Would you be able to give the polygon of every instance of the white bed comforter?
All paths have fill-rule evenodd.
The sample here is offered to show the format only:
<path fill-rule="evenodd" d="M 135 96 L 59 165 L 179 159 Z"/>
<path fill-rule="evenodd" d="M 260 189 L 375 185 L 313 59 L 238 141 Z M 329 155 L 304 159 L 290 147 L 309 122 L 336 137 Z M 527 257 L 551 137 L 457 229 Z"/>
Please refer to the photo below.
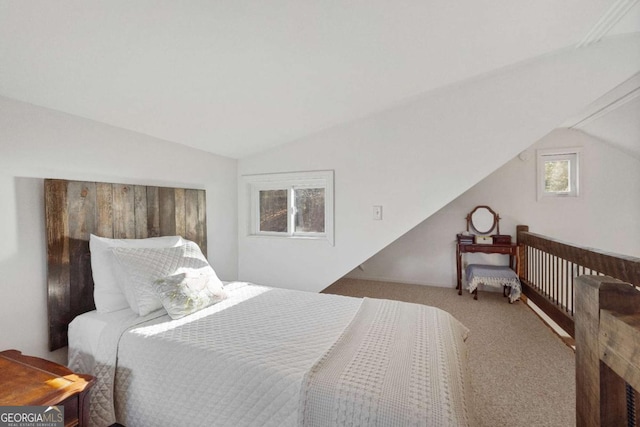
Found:
<path fill-rule="evenodd" d="M 301 425 L 313 427 L 334 426 L 469 426 L 471 414 L 466 404 L 470 402 L 469 387 L 465 385 L 466 355 L 463 342 L 468 331 L 447 313 L 434 307 L 391 301 L 364 298 L 357 315 L 340 338 L 307 374 L 300 408 Z"/>
<path fill-rule="evenodd" d="M 228 287 L 231 296 L 221 303 L 179 320 L 172 320 L 161 312 L 142 318 L 130 318 L 109 326 L 103 332 L 96 358 L 97 384 L 92 393 L 91 421 L 93 425 L 104 426 L 117 421 L 127 426 L 187 426 L 408 425 L 469 425 L 470 414 L 466 370 L 465 328 L 449 315 L 435 308 L 398 302 L 360 299 L 276 289 L 237 283 Z"/>

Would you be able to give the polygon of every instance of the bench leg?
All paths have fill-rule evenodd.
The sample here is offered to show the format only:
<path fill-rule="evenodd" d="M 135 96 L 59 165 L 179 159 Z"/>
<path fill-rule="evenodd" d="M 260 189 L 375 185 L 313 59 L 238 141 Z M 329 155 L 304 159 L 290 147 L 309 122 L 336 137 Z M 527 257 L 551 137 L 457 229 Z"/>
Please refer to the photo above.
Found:
<path fill-rule="evenodd" d="M 510 297 L 511 290 L 512 290 L 511 286 L 505 285 L 504 284 L 503 291 L 503 296 L 506 297 Z M 510 298 L 508 303 L 513 304 L 513 300 L 512 302 Z M 509 292 L 507 294 L 507 290 L 508 288 Z"/>

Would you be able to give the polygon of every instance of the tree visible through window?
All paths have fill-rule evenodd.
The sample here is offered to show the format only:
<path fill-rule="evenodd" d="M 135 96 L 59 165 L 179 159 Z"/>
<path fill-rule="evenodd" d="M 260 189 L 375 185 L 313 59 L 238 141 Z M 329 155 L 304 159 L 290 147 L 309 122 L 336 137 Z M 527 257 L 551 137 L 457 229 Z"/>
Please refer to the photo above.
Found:
<path fill-rule="evenodd" d="M 538 150 L 538 199 L 545 197 L 578 197 L 579 175 L 578 173 L 580 148 L 573 148 L 570 149 Z"/>
<path fill-rule="evenodd" d="M 263 190 L 259 192 L 260 220 L 260 231 L 271 232 L 286 232 L 288 227 L 288 194 L 287 190 Z"/>
<path fill-rule="evenodd" d="M 324 188 L 307 188 L 303 189 L 294 189 L 295 205 L 295 230 L 301 232 L 308 232 L 323 233 L 325 230 L 325 192 Z"/>
<path fill-rule="evenodd" d="M 319 171 L 317 172 L 306 172 L 244 176 L 245 181 L 249 184 L 251 192 L 251 234 L 266 236 L 317 238 L 328 239 L 333 245 L 333 171 Z"/>
<path fill-rule="evenodd" d="M 552 161 L 545 161 L 545 192 L 568 192 L 571 190 L 570 183 L 570 162 L 567 160 L 556 160 Z"/>

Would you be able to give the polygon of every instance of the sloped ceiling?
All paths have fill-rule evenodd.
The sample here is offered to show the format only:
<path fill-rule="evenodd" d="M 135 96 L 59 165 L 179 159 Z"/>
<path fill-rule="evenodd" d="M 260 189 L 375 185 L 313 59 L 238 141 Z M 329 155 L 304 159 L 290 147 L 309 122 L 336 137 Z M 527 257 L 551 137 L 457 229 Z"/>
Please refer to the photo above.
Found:
<path fill-rule="evenodd" d="M 209 1 L 122 0 L 82 2 L 63 0 L 0 0 L 0 95 L 24 101 L 235 158 L 243 158 L 329 127 L 397 106 L 424 93 L 560 49 L 595 42 L 604 35 L 640 31 L 638 0 L 543 0 L 524 2 L 485 0 L 395 2 L 378 0 L 364 2 L 279 0 L 262 2 L 230 0 Z"/>

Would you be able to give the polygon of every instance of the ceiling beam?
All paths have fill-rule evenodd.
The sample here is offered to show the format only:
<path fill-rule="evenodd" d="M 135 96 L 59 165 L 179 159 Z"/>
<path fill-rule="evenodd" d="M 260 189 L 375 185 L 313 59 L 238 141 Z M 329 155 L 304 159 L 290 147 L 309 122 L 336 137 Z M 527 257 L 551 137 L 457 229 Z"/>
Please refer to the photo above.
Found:
<path fill-rule="evenodd" d="M 576 48 L 584 47 L 599 41 L 635 6 L 639 0 L 617 0 L 604 14 L 600 19 L 581 41 L 576 46 Z"/>

